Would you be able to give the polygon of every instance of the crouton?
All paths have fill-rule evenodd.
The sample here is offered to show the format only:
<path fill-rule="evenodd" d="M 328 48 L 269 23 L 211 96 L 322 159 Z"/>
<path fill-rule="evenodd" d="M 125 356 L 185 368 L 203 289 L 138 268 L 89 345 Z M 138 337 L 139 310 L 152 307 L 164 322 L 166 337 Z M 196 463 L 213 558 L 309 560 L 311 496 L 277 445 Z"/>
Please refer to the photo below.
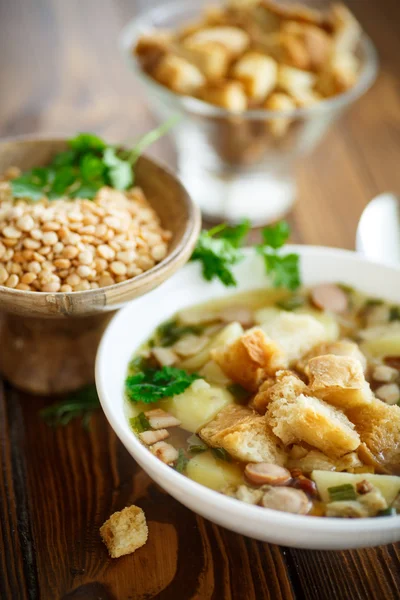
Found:
<path fill-rule="evenodd" d="M 307 374 L 308 362 L 313 358 L 326 355 L 345 356 L 351 357 L 360 361 L 364 372 L 366 371 L 367 365 L 366 359 L 356 343 L 348 340 L 337 340 L 339 341 L 325 342 L 318 344 L 307 353 L 296 365 L 296 369 L 302 373 Z"/>
<path fill-rule="evenodd" d="M 343 3 L 336 3 L 331 6 L 329 20 L 333 27 L 333 36 L 335 49 L 340 52 L 353 53 L 356 51 L 362 32 L 362 28 L 350 10 Z"/>
<path fill-rule="evenodd" d="M 329 35 L 322 29 L 313 25 L 304 24 L 293 21 L 284 21 L 281 26 L 281 44 L 285 53 L 286 62 L 297 68 L 306 70 L 317 71 L 322 68 L 326 61 L 328 60 L 331 48 L 331 40 Z"/>
<path fill-rule="evenodd" d="M 228 50 L 221 44 L 217 42 L 211 42 L 195 43 L 189 39 L 183 42 L 179 51 L 182 56 L 197 66 L 202 72 L 208 80 L 220 79 L 226 76 L 230 62 L 230 55 Z"/>
<path fill-rule="evenodd" d="M 317 319 L 310 315 L 293 313 L 282 311 L 276 318 L 261 326 L 264 332 L 282 348 L 286 354 L 290 365 L 297 361 L 314 346 L 319 343 L 327 340 L 327 332 L 324 326 Z"/>
<path fill-rule="evenodd" d="M 270 57 L 255 51 L 244 54 L 238 61 L 232 71 L 232 76 L 242 82 L 249 98 L 257 102 L 263 101 L 274 88 L 277 80 L 277 64 L 275 60 Z"/>
<path fill-rule="evenodd" d="M 211 82 L 199 90 L 198 95 L 200 99 L 223 108 L 231 112 L 238 113 L 245 111 L 247 108 L 247 97 L 241 83 L 236 81 L 220 80 L 216 82 Z"/>
<path fill-rule="evenodd" d="M 293 401 L 302 393 L 307 393 L 307 386 L 296 374 L 291 371 L 277 371 L 275 379 L 269 378 L 264 382 L 262 384 L 252 401 L 252 406 L 261 414 L 265 414 L 268 404 L 276 400 L 285 399 L 289 401 Z"/>
<path fill-rule="evenodd" d="M 146 543 L 148 536 L 148 530 L 145 515 L 142 509 L 134 505 L 122 509 L 122 511 L 116 512 L 104 523 L 100 529 L 100 534 L 108 550 L 111 557 L 115 558 L 132 553 Z"/>
<path fill-rule="evenodd" d="M 284 65 L 279 65 L 278 72 L 277 85 L 285 92 L 289 93 L 291 95 L 293 91 L 295 92 L 299 89 L 311 89 L 314 85 L 316 81 L 316 75 L 311 72 L 298 69 Z"/>
<path fill-rule="evenodd" d="M 270 429 L 264 418 L 248 408 L 236 405 L 230 405 L 222 410 L 213 420 L 200 430 L 199 435 L 210 446 L 224 448 L 234 459 L 245 462 L 266 462 L 280 465 L 284 464 L 286 458 L 279 441 Z"/>
<path fill-rule="evenodd" d="M 276 400 L 269 405 L 265 418 L 275 434 L 285 445 L 293 443 L 305 442 L 319 450 L 330 457 L 340 457 L 357 449 L 360 443 L 360 439 L 352 424 L 342 412 L 317 398 L 300 394 L 295 401 L 289 402 L 285 399 Z"/>
<path fill-rule="evenodd" d="M 181 94 L 194 94 L 201 86 L 205 84 L 205 77 L 197 67 L 185 59 L 173 54 L 166 54 L 159 61 L 152 73 L 155 79 L 159 82 L 167 86 L 174 91 Z"/>
<path fill-rule="evenodd" d="M 271 111 L 285 111 L 290 112 L 296 109 L 296 105 L 292 98 L 288 95 L 283 93 L 272 93 L 265 103 L 264 108 Z M 277 117 L 275 118 L 271 118 L 267 123 L 267 127 L 272 136 L 279 139 L 284 136 L 293 120 L 287 117 Z"/>
<path fill-rule="evenodd" d="M 156 33 L 151 34 L 140 37 L 134 50 L 135 53 L 144 69 L 150 71 L 154 68 L 159 61 L 170 49 L 172 41 L 172 36 L 170 32 L 157 31 Z"/>
<path fill-rule="evenodd" d="M 249 35 L 244 31 L 238 27 L 226 26 L 217 26 L 215 27 L 204 28 L 194 33 L 185 39 L 186 45 L 190 45 L 192 47 L 201 45 L 205 43 L 216 42 L 222 45 L 230 52 L 231 56 L 238 56 L 244 52 L 248 46 L 250 41 Z"/>
<path fill-rule="evenodd" d="M 375 398 L 369 405 L 357 406 L 346 411 L 347 416 L 354 425 L 362 441 L 372 455 L 373 459 L 387 471 L 400 475 L 400 406 L 389 405 Z M 364 459 L 365 453 L 363 451 L 362 458 Z"/>
<path fill-rule="evenodd" d="M 310 473 L 315 470 L 337 471 L 340 472 L 361 467 L 364 466 L 356 452 L 349 453 L 340 458 L 332 458 L 321 452 L 316 450 L 310 450 L 303 456 L 299 458 L 293 458 L 291 455 L 287 466 L 291 469 L 299 469 L 305 473 Z"/>
<path fill-rule="evenodd" d="M 275 15 L 283 19 L 289 19 L 295 21 L 313 24 L 322 26 L 325 22 L 325 20 L 323 12 L 309 7 L 299 2 L 283 3 L 276 0 L 262 0 L 262 6 Z"/>
<path fill-rule="evenodd" d="M 212 357 L 230 379 L 251 391 L 257 391 L 262 381 L 280 369 L 285 368 L 287 364 L 286 358 L 281 348 L 274 342 L 267 337 L 261 328 L 256 327 L 247 331 L 238 339 L 229 345 L 220 349 L 216 349 L 211 352 Z"/>
<path fill-rule="evenodd" d="M 366 382 L 360 361 L 349 356 L 324 355 L 313 358 L 308 362 L 307 372 L 309 376 L 309 386 L 311 391 L 314 395 L 343 410 L 372 403 L 373 395 L 367 382 Z"/>

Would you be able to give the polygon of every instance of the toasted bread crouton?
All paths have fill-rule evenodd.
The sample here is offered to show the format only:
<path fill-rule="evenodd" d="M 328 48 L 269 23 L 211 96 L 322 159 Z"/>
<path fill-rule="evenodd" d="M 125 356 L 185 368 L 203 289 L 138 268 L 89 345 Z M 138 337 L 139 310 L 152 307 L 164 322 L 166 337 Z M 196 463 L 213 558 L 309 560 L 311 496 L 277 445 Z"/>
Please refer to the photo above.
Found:
<path fill-rule="evenodd" d="M 290 95 L 300 89 L 305 90 L 312 89 L 317 79 L 315 74 L 311 72 L 284 65 L 279 65 L 278 72 L 277 84 L 279 88 Z"/>
<path fill-rule="evenodd" d="M 269 405 L 266 415 L 266 419 L 275 434 L 285 445 L 293 443 L 305 442 L 319 450 L 330 457 L 340 457 L 357 449 L 360 443 L 360 439 L 352 424 L 342 412 L 317 398 L 300 394 L 295 401 L 288 402 L 286 399 L 276 400 Z"/>
<path fill-rule="evenodd" d="M 327 340 L 327 333 L 325 327 L 317 319 L 310 315 L 293 313 L 282 311 L 277 317 L 261 326 L 262 328 L 269 337 L 280 345 L 286 354 L 289 360 L 289 364 L 293 364 L 297 361 L 314 346 L 319 343 Z"/>
<path fill-rule="evenodd" d="M 174 91 L 181 94 L 194 94 L 206 81 L 204 76 L 196 66 L 183 58 L 172 54 L 167 54 L 160 59 L 152 74 L 157 81 L 165 85 Z"/>
<path fill-rule="evenodd" d="M 240 384 L 246 389 L 256 392 L 262 381 L 277 371 L 287 366 L 286 358 L 283 351 L 277 344 L 267 337 L 261 328 L 256 327 L 251 329 L 246 332 L 238 339 L 226 347 L 220 349 L 216 349 L 211 352 L 212 357 L 226 374 L 233 381 Z"/>
<path fill-rule="evenodd" d="M 367 365 L 366 359 L 356 343 L 349 340 L 339 340 L 331 342 L 325 342 L 318 344 L 307 353 L 296 365 L 296 370 L 301 372 L 307 374 L 308 362 L 313 358 L 326 355 L 345 356 L 351 357 L 360 361 L 364 372 L 365 372 Z"/>
<path fill-rule="evenodd" d="M 234 459 L 245 462 L 265 462 L 283 465 L 286 458 L 279 441 L 269 428 L 264 418 L 248 408 L 236 405 L 230 405 L 222 410 L 213 420 L 200 430 L 199 435 L 210 446 L 224 448 Z"/>
<path fill-rule="evenodd" d="M 245 54 L 241 57 L 235 65 L 232 71 L 232 76 L 242 82 L 249 98 L 257 102 L 263 101 L 274 88 L 277 80 L 277 64 L 274 59 L 261 53 L 252 51 Z"/>
<path fill-rule="evenodd" d="M 212 104 L 219 106 L 231 112 L 238 113 L 245 111 L 247 108 L 247 97 L 241 83 L 236 81 L 221 80 L 209 83 L 199 90 L 198 96 L 201 99 Z"/>
<path fill-rule="evenodd" d="M 159 61 L 170 49 L 172 41 L 172 36 L 170 32 L 157 31 L 156 33 L 141 36 L 138 41 L 134 51 L 144 69 L 150 71 L 154 68 Z"/>
<path fill-rule="evenodd" d="M 270 111 L 284 111 L 289 113 L 296 109 L 296 105 L 292 98 L 288 94 L 273 92 L 267 99 L 264 105 L 264 108 Z M 274 117 L 267 121 L 267 127 L 273 137 L 278 139 L 284 136 L 293 120 L 287 117 Z"/>
<path fill-rule="evenodd" d="M 299 469 L 305 473 L 310 473 L 314 470 L 338 471 L 339 472 L 360 467 L 364 466 L 363 465 L 356 452 L 349 453 L 340 458 L 332 458 L 321 452 L 316 450 L 311 450 L 304 456 L 300 458 L 289 457 L 288 468 L 293 469 Z"/>
<path fill-rule="evenodd" d="M 134 505 L 122 509 L 122 511 L 116 512 L 104 523 L 100 529 L 100 534 L 108 550 L 111 557 L 115 558 L 132 553 L 146 543 L 148 536 L 148 530 L 145 515 L 142 509 Z"/>
<path fill-rule="evenodd" d="M 238 56 L 244 52 L 249 44 L 250 40 L 249 35 L 243 30 L 237 27 L 227 26 L 217 26 L 200 29 L 185 39 L 185 44 L 193 47 L 197 47 L 206 43 L 215 42 L 219 43 L 227 49 L 233 57 Z"/>
<path fill-rule="evenodd" d="M 293 401 L 302 393 L 307 393 L 307 386 L 296 374 L 291 371 L 282 370 L 276 373 L 276 378 L 272 379 L 270 378 L 263 382 L 252 401 L 252 406 L 261 414 L 265 414 L 268 404 L 276 400 L 285 399 L 289 401 Z"/>
<path fill-rule="evenodd" d="M 183 42 L 179 53 L 185 58 L 196 65 L 209 80 L 225 78 L 230 62 L 230 55 L 228 50 L 221 44 L 217 42 L 211 42 L 195 43 L 191 42 L 189 38 Z"/>
<path fill-rule="evenodd" d="M 309 377 L 309 386 L 311 391 L 314 395 L 339 408 L 346 411 L 350 408 L 369 404 L 373 401 L 373 396 L 369 384 L 366 382 L 360 361 L 349 356 L 345 356 L 325 355 L 316 357 L 310 360 L 308 364 L 307 370 Z"/>
<path fill-rule="evenodd" d="M 381 464 L 388 471 L 396 474 L 400 474 L 400 407 L 395 405 L 388 405 L 376 398 L 372 403 L 362 406 L 357 406 L 346 412 L 351 422 L 355 425 L 356 429 L 360 436 L 361 440 L 366 446 L 378 464 Z"/>

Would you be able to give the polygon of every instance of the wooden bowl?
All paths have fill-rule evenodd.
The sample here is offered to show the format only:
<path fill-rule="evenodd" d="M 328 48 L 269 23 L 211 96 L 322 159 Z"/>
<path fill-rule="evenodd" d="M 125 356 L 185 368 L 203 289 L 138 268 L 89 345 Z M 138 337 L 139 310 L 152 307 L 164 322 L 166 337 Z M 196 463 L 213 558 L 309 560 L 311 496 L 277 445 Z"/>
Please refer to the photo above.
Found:
<path fill-rule="evenodd" d="M 173 233 L 167 257 L 150 270 L 130 280 L 104 288 L 70 293 L 49 293 L 21 291 L 0 286 L 0 372 L 15 386 L 30 392 L 40 394 L 55 394 L 74 390 L 94 380 L 94 363 L 97 346 L 106 325 L 113 313 L 125 303 L 146 293 L 158 286 L 173 274 L 189 259 L 195 245 L 201 225 L 200 213 L 181 184 L 172 173 L 146 157 L 141 157 L 135 168 L 136 183 L 143 188 L 147 198 L 161 219 L 162 226 Z M 24 170 L 48 164 L 55 154 L 68 148 L 66 139 L 43 139 L 23 138 L 0 143 L 0 173 L 14 164 Z"/>

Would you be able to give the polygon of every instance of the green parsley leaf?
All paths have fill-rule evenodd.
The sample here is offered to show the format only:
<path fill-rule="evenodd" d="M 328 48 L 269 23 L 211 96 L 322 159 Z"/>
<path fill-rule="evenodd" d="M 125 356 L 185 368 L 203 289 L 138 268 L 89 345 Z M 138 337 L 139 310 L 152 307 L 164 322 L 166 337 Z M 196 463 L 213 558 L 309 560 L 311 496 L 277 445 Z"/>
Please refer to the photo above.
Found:
<path fill-rule="evenodd" d="M 244 221 L 241 225 L 233 228 L 229 228 L 224 224 L 218 226 L 208 231 L 203 230 L 200 235 L 195 249 L 190 260 L 194 261 L 199 260 L 202 264 L 202 270 L 203 276 L 208 282 L 217 277 L 225 286 L 236 286 L 237 282 L 230 268 L 242 260 L 243 255 L 239 248 L 243 241 L 247 233 L 249 226 L 248 221 Z"/>
<path fill-rule="evenodd" d="M 184 450 L 181 448 L 180 450 L 179 448 L 178 458 L 174 466 L 175 470 L 182 474 L 186 472 L 187 465 L 189 461 L 185 454 Z"/>
<path fill-rule="evenodd" d="M 378 512 L 376 516 L 378 517 L 391 516 L 395 516 L 397 515 L 397 511 L 396 510 L 394 507 L 389 507 L 386 509 L 382 510 Z"/>
<path fill-rule="evenodd" d="M 81 176 L 86 182 L 95 180 L 100 178 L 104 175 L 105 167 L 105 161 L 104 161 L 93 153 L 84 154 L 80 162 L 80 168 Z"/>
<path fill-rule="evenodd" d="M 215 458 L 226 461 L 227 462 L 231 462 L 231 458 L 228 452 L 223 448 L 212 448 L 211 451 Z"/>
<path fill-rule="evenodd" d="M 150 424 L 147 418 L 143 412 L 140 412 L 136 417 L 130 418 L 129 422 L 131 427 L 135 433 L 142 433 L 142 432 L 150 430 L 151 428 Z"/>
<path fill-rule="evenodd" d="M 128 399 L 133 402 L 138 402 L 151 403 L 169 397 L 183 393 L 195 380 L 201 377 L 196 374 L 190 374 L 183 370 L 172 367 L 165 366 L 161 369 L 150 369 L 131 375 L 126 378 L 125 387 Z"/>
<path fill-rule="evenodd" d="M 85 153 L 93 151 L 101 151 L 105 149 L 107 145 L 101 138 L 91 133 L 81 133 L 69 141 L 70 148 L 75 151 L 79 153 Z"/>
<path fill-rule="evenodd" d="M 242 404 L 247 403 L 251 395 L 251 393 L 240 385 L 241 384 L 234 383 L 227 386 L 227 390 L 232 394 L 237 401 L 238 402 Z"/>
<path fill-rule="evenodd" d="M 195 434 L 192 434 L 187 440 L 188 447 L 188 451 L 193 454 L 197 454 L 205 451 L 208 450 L 208 447 L 203 441 L 200 437 Z"/>
<path fill-rule="evenodd" d="M 40 185 L 35 184 L 27 179 L 24 179 L 22 176 L 11 181 L 11 185 L 12 193 L 13 197 L 18 198 L 29 198 L 34 201 L 40 200 L 45 194 L 45 193 Z"/>
<path fill-rule="evenodd" d="M 164 347 L 168 347 L 174 344 L 185 335 L 192 334 L 196 335 L 200 333 L 205 329 L 201 326 L 190 325 L 186 326 L 180 326 L 177 320 L 172 320 L 166 322 L 162 324 L 157 328 L 155 344 Z"/>
<path fill-rule="evenodd" d="M 393 306 L 390 308 L 389 317 L 389 321 L 391 322 L 395 321 L 400 320 L 400 307 L 398 306 Z"/>
<path fill-rule="evenodd" d="M 287 288 L 293 291 L 299 287 L 301 283 L 299 269 L 299 256 L 296 254 L 290 254 L 281 256 L 272 252 L 264 247 L 258 247 L 258 252 L 263 256 L 267 273 L 271 276 L 274 287 L 280 287 Z"/>
<path fill-rule="evenodd" d="M 129 162 L 118 157 L 116 149 L 109 146 L 104 152 L 103 160 L 105 165 L 108 167 L 108 177 L 113 188 L 120 190 L 125 190 L 132 186 L 133 180 L 132 166 Z"/>
<path fill-rule="evenodd" d="M 285 221 L 281 221 L 273 225 L 269 226 L 263 229 L 262 234 L 264 244 L 274 249 L 279 249 L 285 244 L 288 239 L 290 235 L 290 229 L 288 223 Z"/>
<path fill-rule="evenodd" d="M 63 400 L 55 404 L 51 405 L 40 411 L 40 415 L 49 426 L 64 426 L 68 424 L 75 418 L 82 418 L 82 425 L 87 428 L 89 425 L 91 416 L 100 406 L 96 388 L 94 385 L 89 385 L 71 394 Z"/>

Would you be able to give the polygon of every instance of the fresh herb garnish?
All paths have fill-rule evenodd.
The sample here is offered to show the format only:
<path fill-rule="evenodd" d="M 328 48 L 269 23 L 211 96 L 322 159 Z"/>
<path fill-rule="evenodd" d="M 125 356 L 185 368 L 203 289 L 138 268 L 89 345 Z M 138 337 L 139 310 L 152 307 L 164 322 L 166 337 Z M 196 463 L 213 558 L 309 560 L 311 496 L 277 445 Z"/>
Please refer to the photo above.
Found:
<path fill-rule="evenodd" d="M 204 326 L 199 326 L 193 325 L 183 326 L 179 325 L 178 320 L 172 320 L 166 322 L 162 324 L 157 328 L 156 337 L 156 344 L 163 347 L 168 347 L 174 344 L 185 335 L 190 334 L 194 334 L 196 335 L 200 333 L 204 330 Z"/>
<path fill-rule="evenodd" d="M 130 421 L 130 425 L 134 432 L 138 434 L 147 431 L 151 429 L 151 427 L 149 422 L 147 418 L 143 412 L 140 412 L 136 417 L 130 418 L 129 423 Z"/>
<path fill-rule="evenodd" d="M 12 194 L 16 198 L 28 198 L 33 201 L 37 201 L 46 196 L 52 201 L 63 197 L 93 199 L 100 188 L 104 186 L 110 186 L 119 190 L 126 190 L 134 184 L 134 167 L 143 150 L 164 135 L 178 120 L 174 117 L 156 129 L 143 136 L 130 151 L 125 151 L 114 145 L 109 145 L 96 135 L 88 133 L 81 133 L 68 141 L 69 149 L 56 155 L 48 166 L 30 169 L 11 181 Z"/>
<path fill-rule="evenodd" d="M 169 397 L 183 393 L 195 380 L 201 377 L 196 374 L 190 374 L 183 370 L 172 367 L 165 366 L 161 369 L 148 369 L 126 377 L 125 388 L 128 399 L 133 402 L 138 402 L 151 403 Z"/>
<path fill-rule="evenodd" d="M 98 396 L 95 385 L 89 385 L 69 395 L 66 399 L 47 407 L 40 411 L 40 415 L 49 426 L 64 426 L 68 424 L 75 418 L 82 418 L 82 424 L 86 429 L 89 425 L 92 414 L 101 406 Z"/>
<path fill-rule="evenodd" d="M 285 243 L 289 237 L 290 230 L 288 225 L 284 220 L 276 224 L 263 229 L 262 234 L 263 240 L 263 244 L 257 246 L 257 252 L 263 257 L 267 273 L 271 278 L 274 287 L 280 287 L 287 288 L 294 291 L 301 285 L 299 266 L 299 256 L 293 253 L 285 255 L 281 255 L 277 252 Z"/>
<path fill-rule="evenodd" d="M 231 462 L 231 458 L 228 452 L 223 448 L 212 448 L 211 450 L 214 457 L 220 460 L 223 460 L 227 462 Z"/>
<path fill-rule="evenodd" d="M 179 448 L 178 458 L 174 466 L 174 469 L 180 473 L 182 473 L 182 474 L 186 471 L 187 465 L 189 461 L 185 454 L 184 450 L 181 448 L 180 450 Z"/>
<path fill-rule="evenodd" d="M 380 306 L 383 304 L 383 300 L 378 299 L 374 298 L 368 298 L 365 303 L 365 307 L 371 307 Z"/>
<path fill-rule="evenodd" d="M 227 386 L 227 389 L 234 397 L 239 403 L 247 403 L 251 395 L 251 393 L 240 385 L 241 384 L 234 383 Z"/>
<path fill-rule="evenodd" d="M 305 305 L 306 299 L 301 296 L 293 295 L 283 300 L 276 302 L 276 306 L 286 311 L 292 311 Z"/>
<path fill-rule="evenodd" d="M 201 453 L 207 450 L 208 450 L 208 446 L 206 445 L 200 437 L 195 434 L 192 434 L 187 440 L 188 448 L 188 452 L 195 454 Z"/>
<path fill-rule="evenodd" d="M 225 224 L 219 225 L 208 231 L 202 231 L 200 235 L 195 249 L 191 258 L 192 262 L 198 260 L 202 263 L 202 270 L 204 278 L 208 281 L 217 278 L 226 286 L 236 286 L 237 282 L 230 268 L 242 260 L 243 255 L 240 249 L 249 230 L 250 226 L 248 221 L 244 221 L 236 227 L 229 227 Z"/>
<path fill-rule="evenodd" d="M 393 507 L 389 507 L 386 509 L 382 510 L 378 512 L 376 516 L 380 517 L 387 516 L 396 516 L 397 514 L 397 512 L 395 508 Z"/>
<path fill-rule="evenodd" d="M 400 307 L 398 306 L 393 306 L 390 308 L 389 317 L 389 321 L 392 322 L 398 320 L 400 320 Z"/>
<path fill-rule="evenodd" d="M 354 486 L 351 484 L 343 484 L 343 485 L 331 487 L 327 490 L 329 494 L 331 502 L 342 501 L 352 501 L 357 499 L 357 495 Z"/>

